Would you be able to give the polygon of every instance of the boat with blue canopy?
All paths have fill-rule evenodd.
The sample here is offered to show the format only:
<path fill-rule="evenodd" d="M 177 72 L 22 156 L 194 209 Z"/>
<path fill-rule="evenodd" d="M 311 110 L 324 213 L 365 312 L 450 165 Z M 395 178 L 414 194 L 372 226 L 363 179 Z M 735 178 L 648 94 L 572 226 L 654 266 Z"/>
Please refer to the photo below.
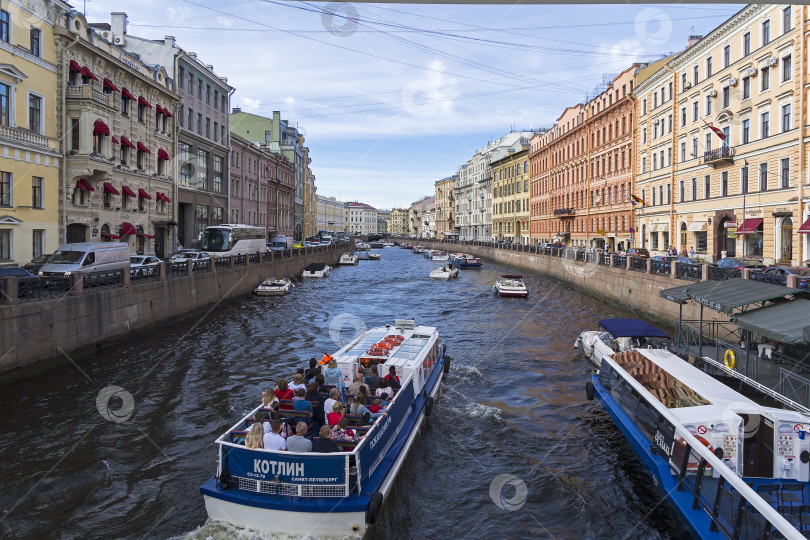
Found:
<path fill-rule="evenodd" d="M 596 367 L 600 367 L 602 355 L 629 350 L 634 347 L 655 348 L 666 348 L 669 343 L 669 336 L 662 330 L 644 320 L 627 318 L 612 318 L 599 321 L 599 330 L 582 332 L 575 342 L 575 348 L 582 346 L 584 354 L 593 362 Z"/>

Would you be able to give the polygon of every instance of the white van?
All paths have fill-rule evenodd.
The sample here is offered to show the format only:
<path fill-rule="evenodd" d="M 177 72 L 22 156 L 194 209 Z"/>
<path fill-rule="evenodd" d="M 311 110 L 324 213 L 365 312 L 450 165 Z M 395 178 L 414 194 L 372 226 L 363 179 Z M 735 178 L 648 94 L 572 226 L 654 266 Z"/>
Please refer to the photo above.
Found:
<path fill-rule="evenodd" d="M 279 251 L 288 250 L 293 248 L 294 242 L 293 238 L 279 235 L 274 237 L 272 244 L 270 246 L 270 250 L 275 251 Z"/>
<path fill-rule="evenodd" d="M 120 242 L 107 242 L 97 243 L 87 242 L 60 245 L 45 265 L 42 266 L 39 272 L 39 276 L 52 276 L 69 275 L 76 271 L 82 273 L 124 269 L 129 271 L 130 265 L 129 244 Z"/>

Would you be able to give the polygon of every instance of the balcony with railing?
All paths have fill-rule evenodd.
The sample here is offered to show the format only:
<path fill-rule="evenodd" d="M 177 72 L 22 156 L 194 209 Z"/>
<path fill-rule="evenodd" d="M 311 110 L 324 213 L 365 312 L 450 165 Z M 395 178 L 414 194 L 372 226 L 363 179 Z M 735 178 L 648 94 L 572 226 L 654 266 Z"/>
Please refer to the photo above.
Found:
<path fill-rule="evenodd" d="M 733 163 L 734 159 L 735 151 L 734 147 L 722 146 L 719 148 L 705 151 L 703 159 L 705 164 L 715 166 L 719 164 L 729 163 Z"/>
<path fill-rule="evenodd" d="M 49 138 L 44 135 L 37 134 L 27 129 L 18 127 L 13 127 L 4 125 L 0 125 L 0 141 L 4 140 L 19 143 L 41 147 L 44 150 L 51 149 L 49 145 Z"/>

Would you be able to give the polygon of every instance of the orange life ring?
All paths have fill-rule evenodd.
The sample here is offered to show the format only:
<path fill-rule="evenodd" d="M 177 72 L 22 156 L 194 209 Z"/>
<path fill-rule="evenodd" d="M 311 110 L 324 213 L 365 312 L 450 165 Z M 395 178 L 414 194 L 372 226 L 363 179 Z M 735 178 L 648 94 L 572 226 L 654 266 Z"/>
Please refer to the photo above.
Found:
<path fill-rule="evenodd" d="M 373 348 L 388 350 L 392 349 L 394 345 L 390 343 L 382 341 L 373 346 Z"/>
<path fill-rule="evenodd" d="M 386 342 L 391 343 L 397 345 L 401 344 L 404 338 L 402 336 L 396 335 L 389 335 L 384 338 L 385 343 Z"/>
<path fill-rule="evenodd" d="M 371 356 L 384 356 L 388 353 L 385 350 L 376 348 L 372 348 L 366 351 L 366 355 Z"/>
<path fill-rule="evenodd" d="M 714 449 L 711 443 L 706 439 L 700 435 L 694 435 L 696 439 L 709 449 L 710 452 L 714 453 Z M 690 470 L 698 470 L 698 463 L 690 460 L 688 463 L 687 468 Z M 684 439 L 680 438 L 679 443 L 683 445 L 687 445 Z M 711 465 L 707 462 L 706 468 L 710 469 Z"/>

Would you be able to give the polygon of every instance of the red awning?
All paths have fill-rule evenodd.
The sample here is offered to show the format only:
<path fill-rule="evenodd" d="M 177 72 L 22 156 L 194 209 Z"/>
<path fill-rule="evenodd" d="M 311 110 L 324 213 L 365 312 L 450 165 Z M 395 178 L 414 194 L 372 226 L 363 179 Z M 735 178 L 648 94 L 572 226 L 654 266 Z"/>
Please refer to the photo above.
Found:
<path fill-rule="evenodd" d="M 163 193 L 159 193 L 161 200 L 165 201 L 163 202 L 171 203 L 171 199 L 165 194 Z"/>
<path fill-rule="evenodd" d="M 139 187 L 138 192 L 139 197 L 144 198 L 148 200 L 152 200 L 152 198 L 144 189 L 140 188 Z"/>
<path fill-rule="evenodd" d="M 84 76 L 97 81 L 99 80 L 92 72 L 87 66 L 82 66 L 81 71 L 81 72 Z"/>
<path fill-rule="evenodd" d="M 154 239 L 154 236 L 152 235 L 147 234 L 143 233 L 137 233 L 137 236 L 139 236 L 150 239 Z"/>
<path fill-rule="evenodd" d="M 134 198 L 137 197 L 135 193 L 128 186 L 124 185 L 122 187 L 122 192 L 126 195 Z"/>
<path fill-rule="evenodd" d="M 122 98 L 126 98 L 135 101 L 137 101 L 137 97 L 136 99 L 126 88 L 122 88 L 121 92 L 122 96 Z"/>
<path fill-rule="evenodd" d="M 137 145 L 137 149 L 140 151 L 142 151 L 148 154 L 151 154 L 151 152 L 142 142 L 138 142 Z"/>
<path fill-rule="evenodd" d="M 112 144 L 120 144 L 120 143 L 113 135 L 111 142 L 112 140 Z"/>
<path fill-rule="evenodd" d="M 165 112 L 162 106 L 158 104 L 155 105 L 156 111 L 157 113 L 161 115 L 165 115 Z"/>
<path fill-rule="evenodd" d="M 130 148 L 135 149 L 136 147 L 127 137 L 123 136 L 121 138 L 121 144 Z"/>
<path fill-rule="evenodd" d="M 115 92 L 120 92 L 120 89 L 114 85 L 110 79 L 104 77 L 103 82 L 103 88 L 107 89 L 107 88 Z"/>
<path fill-rule="evenodd" d="M 75 71 L 82 72 L 82 68 L 81 67 L 76 60 L 71 60 L 69 64 L 69 70 L 71 71 Z"/>
<path fill-rule="evenodd" d="M 798 230 L 798 233 L 805 234 L 810 234 L 810 217 L 808 217 L 808 218 L 802 225 Z"/>
<path fill-rule="evenodd" d="M 163 149 L 159 149 L 158 152 L 158 159 L 161 160 L 169 160 L 170 158 L 167 152 Z"/>
<path fill-rule="evenodd" d="M 109 127 L 101 120 L 95 120 L 94 125 L 93 134 L 109 135 L 110 133 Z"/>
<path fill-rule="evenodd" d="M 92 185 L 91 185 L 84 179 L 79 179 L 76 183 L 76 187 L 80 189 L 82 191 L 95 191 L 95 190 Z"/>
<path fill-rule="evenodd" d="M 737 229 L 736 233 L 737 235 L 744 234 L 752 234 L 756 233 L 758 228 L 760 228 L 763 222 L 763 218 L 758 218 L 754 219 L 748 219 L 744 220 L 741 226 Z"/>
<path fill-rule="evenodd" d="M 116 195 L 120 195 L 120 192 L 111 184 L 107 182 L 103 182 L 103 189 L 105 193 L 110 193 Z"/>
<path fill-rule="evenodd" d="M 119 239 L 121 239 L 121 236 L 116 235 L 108 233 L 101 233 L 101 235 L 107 237 L 118 240 Z"/>
<path fill-rule="evenodd" d="M 151 109 L 152 107 L 152 105 L 142 96 L 141 95 L 138 99 L 138 105 L 142 105 L 147 107 Z"/>
<path fill-rule="evenodd" d="M 165 108 L 163 108 L 163 114 L 168 117 L 173 118 L 174 118 L 174 116 L 169 109 Z"/>
<path fill-rule="evenodd" d="M 133 235 L 137 234 L 136 228 L 131 224 L 131 223 L 125 222 L 121 224 L 121 236 Z"/>

